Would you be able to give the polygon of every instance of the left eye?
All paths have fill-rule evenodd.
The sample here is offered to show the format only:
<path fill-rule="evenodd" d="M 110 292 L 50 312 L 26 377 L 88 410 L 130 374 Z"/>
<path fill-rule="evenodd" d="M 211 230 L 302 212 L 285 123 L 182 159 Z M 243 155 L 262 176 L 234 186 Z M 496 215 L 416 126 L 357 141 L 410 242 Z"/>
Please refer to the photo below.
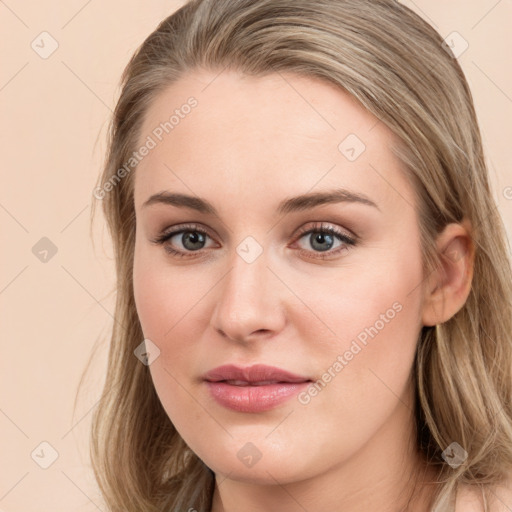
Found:
<path fill-rule="evenodd" d="M 311 247 L 313 247 L 313 251 L 306 249 L 300 249 L 299 254 L 319 259 L 326 259 L 337 255 L 351 246 L 356 246 L 357 240 L 346 234 L 334 226 L 319 223 L 308 229 L 303 229 L 300 234 L 298 240 L 306 239 Z M 332 249 L 336 238 L 340 244 L 333 250 Z"/>
<path fill-rule="evenodd" d="M 332 228 L 326 228 L 322 229 L 316 229 L 310 230 L 300 237 L 299 240 L 306 238 L 311 247 L 315 248 L 315 251 L 324 252 L 328 251 L 332 249 L 336 239 L 339 241 L 338 247 L 345 245 L 353 245 L 353 240 L 345 235 Z"/>

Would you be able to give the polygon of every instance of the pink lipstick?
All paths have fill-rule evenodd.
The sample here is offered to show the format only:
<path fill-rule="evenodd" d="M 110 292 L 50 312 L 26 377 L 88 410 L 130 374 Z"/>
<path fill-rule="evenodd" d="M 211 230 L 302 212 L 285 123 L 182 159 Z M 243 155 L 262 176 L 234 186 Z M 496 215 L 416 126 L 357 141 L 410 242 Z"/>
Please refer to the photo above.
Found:
<path fill-rule="evenodd" d="M 276 367 L 259 364 L 243 368 L 232 365 L 225 365 L 212 369 L 203 376 L 211 395 L 221 406 L 240 412 L 263 412 L 274 408 L 286 401 L 306 387 L 311 382 L 310 378 L 297 375 Z"/>

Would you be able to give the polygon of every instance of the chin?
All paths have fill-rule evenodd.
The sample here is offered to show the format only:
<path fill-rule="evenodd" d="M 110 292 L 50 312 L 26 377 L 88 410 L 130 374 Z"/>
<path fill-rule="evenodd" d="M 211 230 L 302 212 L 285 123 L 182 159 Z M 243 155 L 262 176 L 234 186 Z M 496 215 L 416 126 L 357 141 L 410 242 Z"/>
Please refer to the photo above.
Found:
<path fill-rule="evenodd" d="M 299 481 L 308 477 L 302 474 L 300 470 L 290 468 L 282 465 L 282 461 L 278 460 L 264 462 L 262 458 L 261 460 L 251 467 L 246 467 L 242 464 L 237 462 L 228 461 L 224 464 L 220 464 L 217 460 L 214 468 L 209 466 L 215 474 L 219 474 L 232 480 L 249 484 L 260 485 L 266 485 L 287 484 Z"/>
<path fill-rule="evenodd" d="M 300 450 L 287 449 L 286 453 L 268 443 L 265 446 L 261 440 L 258 447 L 249 441 L 240 443 L 236 442 L 229 446 L 224 446 L 221 452 L 219 446 L 215 452 L 207 450 L 198 454 L 205 464 L 215 473 L 234 480 L 250 484 L 267 485 L 285 484 L 300 481 L 314 476 L 314 469 L 316 465 L 314 461 L 300 456 Z"/>

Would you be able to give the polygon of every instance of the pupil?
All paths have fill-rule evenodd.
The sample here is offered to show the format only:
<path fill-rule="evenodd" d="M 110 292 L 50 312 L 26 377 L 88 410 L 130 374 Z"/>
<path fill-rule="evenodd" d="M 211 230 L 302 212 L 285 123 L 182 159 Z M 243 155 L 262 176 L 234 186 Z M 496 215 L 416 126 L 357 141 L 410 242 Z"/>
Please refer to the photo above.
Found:
<path fill-rule="evenodd" d="M 195 249 L 201 248 L 200 246 L 196 248 L 196 244 L 199 244 L 204 243 L 204 238 L 203 234 L 196 232 L 185 232 L 182 237 L 182 242 L 184 246 L 185 247 L 192 250 Z M 192 246 L 193 247 L 187 247 L 187 242 L 191 242 Z"/>
<path fill-rule="evenodd" d="M 320 245 L 320 247 L 316 247 L 321 251 L 325 251 L 330 249 L 332 245 L 333 241 L 333 236 L 329 234 L 318 234 L 316 235 L 312 235 L 312 246 L 315 247 L 317 241 L 321 244 L 326 242 L 330 245 L 327 247 Z"/>

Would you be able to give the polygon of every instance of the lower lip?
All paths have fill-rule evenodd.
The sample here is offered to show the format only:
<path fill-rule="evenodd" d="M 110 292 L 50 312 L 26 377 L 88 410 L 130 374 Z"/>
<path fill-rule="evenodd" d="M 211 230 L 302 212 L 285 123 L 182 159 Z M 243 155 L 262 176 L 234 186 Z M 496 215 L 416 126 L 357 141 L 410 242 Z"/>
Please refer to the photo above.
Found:
<path fill-rule="evenodd" d="M 263 412 L 274 408 L 288 400 L 302 390 L 308 386 L 311 382 L 288 383 L 284 382 L 258 386 L 239 386 L 228 384 L 225 382 L 213 382 L 205 381 L 213 398 L 221 405 L 227 408 L 240 412 Z"/>

